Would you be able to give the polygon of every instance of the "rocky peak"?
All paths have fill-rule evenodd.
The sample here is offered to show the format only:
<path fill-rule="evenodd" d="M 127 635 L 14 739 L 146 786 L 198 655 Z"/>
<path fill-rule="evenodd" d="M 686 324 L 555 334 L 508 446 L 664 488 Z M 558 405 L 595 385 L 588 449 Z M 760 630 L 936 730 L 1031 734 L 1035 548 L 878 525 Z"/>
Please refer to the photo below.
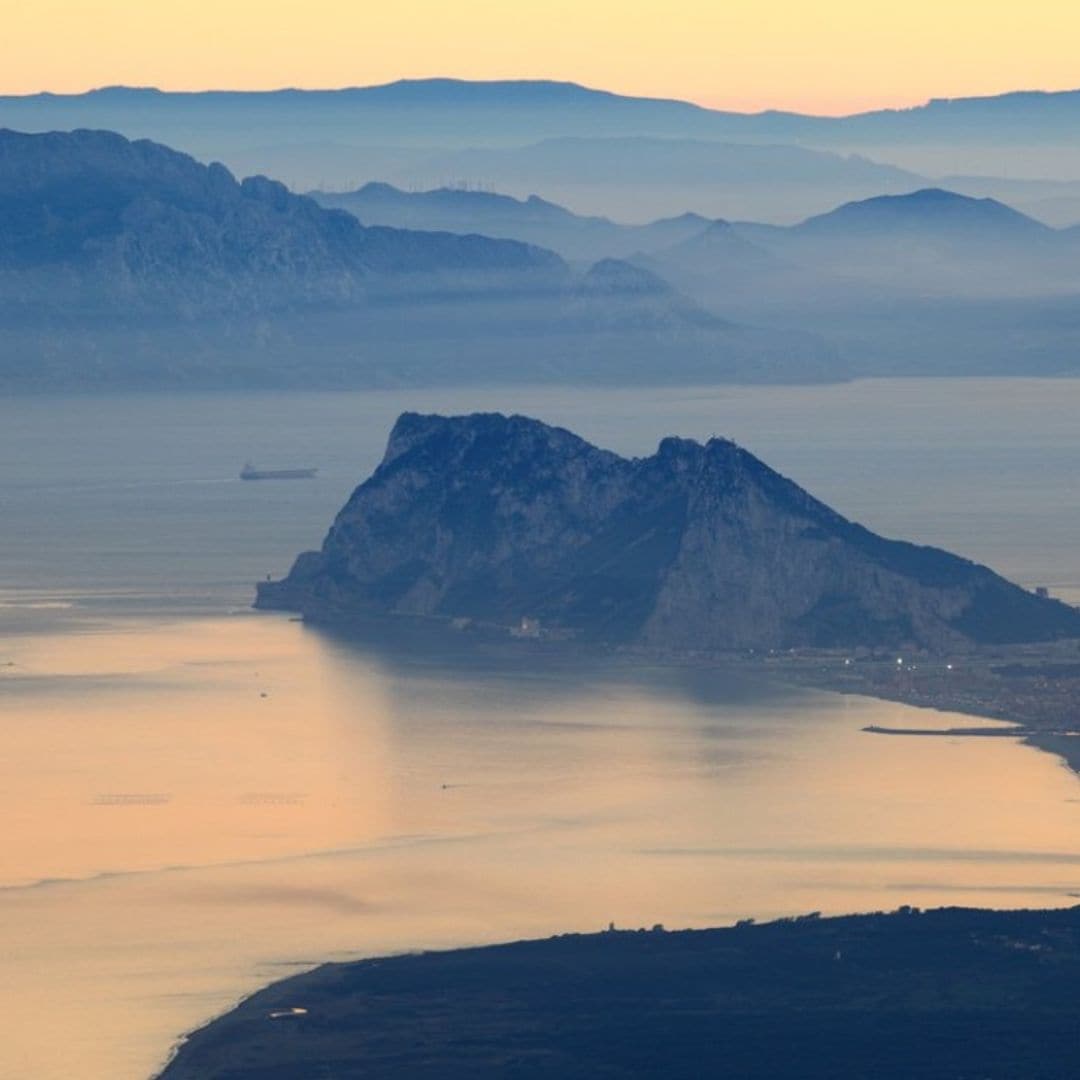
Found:
<path fill-rule="evenodd" d="M 520 415 L 507 416 L 499 413 L 474 414 L 462 417 L 448 417 L 407 412 L 401 415 L 392 428 L 382 466 L 387 465 L 406 457 L 410 467 L 440 469 L 443 453 L 451 460 L 474 469 L 495 473 L 510 471 L 530 462 L 539 468 L 547 461 L 567 459 L 584 454 L 604 456 L 605 452 L 599 451 L 584 440 L 564 429 L 547 425 Z"/>
<path fill-rule="evenodd" d="M 393 614 L 475 619 L 497 630 L 529 616 L 572 636 L 677 650 L 915 645 L 949 650 L 965 644 L 1080 637 L 1080 611 L 1029 593 L 976 564 L 946 552 L 882 538 L 844 518 L 730 440 L 665 438 L 651 458 L 627 459 L 595 447 L 570 432 L 529 418 L 496 414 L 444 417 L 405 413 L 392 430 L 383 465 L 357 489 L 335 521 L 320 552 L 304 555 L 284 581 L 260 586 L 258 605 L 298 610 L 318 621 Z"/>
<path fill-rule="evenodd" d="M 656 274 L 642 267 L 621 259 L 605 258 L 592 265 L 587 272 L 582 283 L 582 290 L 588 293 L 605 293 L 623 295 L 665 296 L 673 292 L 671 286 Z"/>
<path fill-rule="evenodd" d="M 406 412 L 401 414 L 393 426 L 388 439 L 387 445 L 381 465 L 385 467 L 411 450 L 418 444 L 431 437 L 435 432 L 444 428 L 446 424 L 445 418 L 438 416 L 421 414 L 413 412 Z"/>
<path fill-rule="evenodd" d="M 658 461 L 684 471 L 699 462 L 704 450 L 701 444 L 692 439 L 671 436 L 667 436 L 661 440 L 658 445 L 656 457 Z"/>

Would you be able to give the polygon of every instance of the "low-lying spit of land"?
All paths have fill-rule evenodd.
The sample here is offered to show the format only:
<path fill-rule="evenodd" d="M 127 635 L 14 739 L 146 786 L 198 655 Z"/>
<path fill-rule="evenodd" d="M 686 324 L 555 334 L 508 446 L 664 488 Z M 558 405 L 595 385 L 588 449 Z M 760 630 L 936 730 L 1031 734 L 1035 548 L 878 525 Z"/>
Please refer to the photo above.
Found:
<path fill-rule="evenodd" d="M 847 693 L 861 694 L 921 707 L 1007 721 L 1017 728 L 1001 733 L 1022 737 L 1027 743 L 1062 757 L 1072 769 L 1080 773 L 1080 644 L 1073 640 L 1043 644 L 984 648 L 951 657 L 935 656 L 917 652 L 864 655 L 842 651 L 777 653 L 743 662 L 773 674 L 784 681 Z M 977 736 L 998 733 L 1000 729 L 953 729 L 947 734 Z"/>
<path fill-rule="evenodd" d="M 697 931 L 618 930 L 497 946 L 330 965 L 270 986 L 187 1039 L 161 1080 L 310 1080 L 315 1077 L 416 1078 L 680 1078 L 723 1076 L 777 1080 L 818 1078 L 1048 1080 L 1075 1076 L 1075 988 L 1080 978 L 1080 909 L 1002 912 L 953 908 L 926 912 L 905 907 L 894 913 L 822 919 L 813 915 L 766 924 Z"/>

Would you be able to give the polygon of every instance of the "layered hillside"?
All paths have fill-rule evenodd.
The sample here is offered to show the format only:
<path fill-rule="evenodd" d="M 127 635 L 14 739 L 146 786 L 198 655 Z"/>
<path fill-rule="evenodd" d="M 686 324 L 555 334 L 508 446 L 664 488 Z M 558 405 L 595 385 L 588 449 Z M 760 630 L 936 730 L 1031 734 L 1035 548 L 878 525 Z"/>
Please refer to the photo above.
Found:
<path fill-rule="evenodd" d="M 320 551 L 302 555 L 285 580 L 259 586 L 258 607 L 294 609 L 319 622 L 388 614 L 474 619 L 499 628 L 529 618 L 587 639 L 680 650 L 902 645 L 949 649 L 972 644 L 1080 636 L 1080 611 L 1028 593 L 983 567 L 943 551 L 884 539 L 847 520 L 731 442 L 665 439 L 652 457 L 628 460 L 593 446 L 569 432 L 520 416 L 480 415 L 449 418 L 404 414 L 393 428 L 383 462 L 340 511 Z"/>
<path fill-rule="evenodd" d="M 1080 233 L 1049 227 L 997 201 L 931 188 L 900 195 L 876 197 L 847 204 L 789 227 L 742 222 L 715 226 L 706 234 L 649 255 L 648 263 L 673 285 L 704 306 L 721 308 L 735 322 L 799 329 L 824 336 L 860 375 L 1072 375 L 1077 373 L 1080 338 L 1074 314 L 1076 293 L 1080 288 Z"/>
<path fill-rule="evenodd" d="M 403 275 L 436 276 L 450 289 L 481 275 L 492 289 L 509 276 L 559 280 L 566 269 L 555 254 L 520 242 L 363 226 L 351 215 L 326 209 L 262 176 L 238 182 L 221 164 L 204 165 L 185 155 L 149 141 L 131 142 L 111 132 L 91 131 L 30 135 L 0 131 L 0 271 L 3 275 L 2 300 L 12 315 L 30 318 L 34 312 L 69 319 L 76 313 L 194 317 L 217 312 L 254 312 L 358 300 Z"/>
<path fill-rule="evenodd" d="M 972 197 L 937 188 L 928 188 L 901 195 L 885 195 L 849 203 L 790 227 L 742 225 L 742 235 L 780 256 L 800 263 L 810 275 L 835 274 L 849 289 L 852 280 L 889 287 L 893 293 L 935 294 L 941 297 L 1044 295 L 1073 289 L 1080 278 L 1080 247 L 1067 230 L 1055 230 L 993 199 Z"/>
<path fill-rule="evenodd" d="M 567 259 L 587 260 L 626 257 L 667 247 L 695 237 L 712 224 L 710 220 L 692 212 L 639 225 L 619 224 L 604 216 L 582 216 L 533 194 L 523 199 L 484 190 L 441 188 L 422 191 L 405 191 L 384 182 L 370 182 L 355 190 L 343 192 L 312 191 L 311 196 L 322 205 L 347 210 L 367 225 L 379 224 L 402 228 L 444 230 L 523 240 L 555 251 Z"/>
<path fill-rule="evenodd" d="M 842 374 L 828 350 L 812 337 L 735 327 L 657 280 L 645 292 L 628 269 L 620 286 L 604 268 L 572 270 L 553 252 L 519 240 L 365 225 L 346 212 L 326 208 L 262 176 L 238 182 L 222 165 L 206 165 L 158 144 L 97 131 L 26 135 L 0 130 L 0 386 L 46 388 L 155 385 L 328 386 L 527 381 L 709 382 L 729 379 L 806 381 Z"/>

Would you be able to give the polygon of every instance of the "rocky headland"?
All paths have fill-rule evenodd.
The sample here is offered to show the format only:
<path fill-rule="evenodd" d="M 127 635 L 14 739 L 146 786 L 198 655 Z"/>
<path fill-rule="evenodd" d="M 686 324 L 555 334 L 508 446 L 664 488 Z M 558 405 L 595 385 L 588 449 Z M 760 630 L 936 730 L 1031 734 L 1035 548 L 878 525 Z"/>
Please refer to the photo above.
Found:
<path fill-rule="evenodd" d="M 383 461 L 340 510 L 320 551 L 301 554 L 286 579 L 259 585 L 257 606 L 301 612 L 308 620 L 341 626 L 375 617 L 413 618 L 464 630 L 575 640 L 688 656 L 791 649 L 871 650 L 885 648 L 942 654 L 979 647 L 1080 638 L 1080 612 L 1063 603 L 1028 592 L 974 562 L 938 549 L 883 538 L 845 518 L 729 440 L 664 439 L 653 456 L 629 460 L 591 445 L 570 432 L 524 417 L 493 414 L 447 417 L 406 413 L 394 425 Z"/>

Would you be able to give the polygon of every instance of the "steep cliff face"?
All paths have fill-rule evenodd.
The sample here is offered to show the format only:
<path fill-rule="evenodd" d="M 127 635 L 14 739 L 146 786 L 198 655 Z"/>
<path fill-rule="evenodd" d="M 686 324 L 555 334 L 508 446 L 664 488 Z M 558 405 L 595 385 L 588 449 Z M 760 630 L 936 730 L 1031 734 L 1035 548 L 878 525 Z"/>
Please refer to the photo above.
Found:
<path fill-rule="evenodd" d="M 653 457 L 629 460 L 595 447 L 566 431 L 520 416 L 480 415 L 450 418 L 404 414 L 393 428 L 384 461 L 341 510 L 320 551 L 303 554 L 285 580 L 259 586 L 258 607 L 298 610 L 314 620 L 336 621 L 382 613 L 476 619 L 506 627 L 527 616 L 593 640 L 636 643 L 666 649 L 716 649 L 918 644 L 936 650 L 969 644 L 1080 636 L 1080 613 L 1063 604 L 1032 595 L 983 567 L 940 550 L 884 539 L 845 519 L 729 441 L 665 439 Z"/>

